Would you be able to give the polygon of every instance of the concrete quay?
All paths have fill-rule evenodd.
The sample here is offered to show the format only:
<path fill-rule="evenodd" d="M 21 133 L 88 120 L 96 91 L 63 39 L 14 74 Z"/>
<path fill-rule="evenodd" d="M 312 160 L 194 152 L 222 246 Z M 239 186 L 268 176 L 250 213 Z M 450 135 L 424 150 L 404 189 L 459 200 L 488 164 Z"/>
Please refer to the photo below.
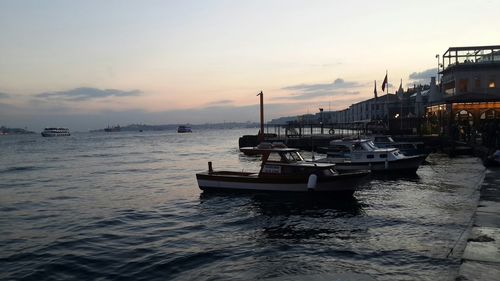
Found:
<path fill-rule="evenodd" d="M 493 167 L 488 169 L 480 190 L 480 197 L 473 224 L 462 258 L 462 263 L 458 275 L 455 280 L 460 281 L 485 281 L 500 280 L 500 167 Z"/>

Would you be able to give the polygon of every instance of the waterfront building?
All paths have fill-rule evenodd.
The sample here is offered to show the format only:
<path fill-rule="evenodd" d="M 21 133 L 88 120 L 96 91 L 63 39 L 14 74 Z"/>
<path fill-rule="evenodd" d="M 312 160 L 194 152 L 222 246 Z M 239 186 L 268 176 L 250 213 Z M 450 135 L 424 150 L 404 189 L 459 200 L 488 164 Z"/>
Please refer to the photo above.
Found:
<path fill-rule="evenodd" d="M 464 128 L 468 131 L 484 131 L 486 126 L 497 126 L 500 119 L 500 45 L 490 46 L 450 47 L 442 56 L 440 73 L 441 77 L 440 90 L 431 93 L 426 109 L 427 122 L 430 133 L 450 135 L 455 136 L 460 129 Z"/>
<path fill-rule="evenodd" d="M 429 77 L 430 83 L 426 85 L 415 85 L 405 91 L 401 85 L 396 92 L 387 94 L 355 103 L 345 109 L 334 111 L 321 111 L 313 115 L 306 115 L 294 118 L 283 118 L 273 120 L 273 124 L 286 124 L 292 119 L 296 122 L 304 124 L 322 124 L 326 125 L 362 123 L 375 121 L 384 123 L 391 133 L 412 133 L 437 134 L 457 138 L 457 131 L 477 132 L 484 136 L 500 134 L 500 45 L 492 46 L 451 47 L 441 56 L 436 57 L 441 58 L 438 77 Z"/>

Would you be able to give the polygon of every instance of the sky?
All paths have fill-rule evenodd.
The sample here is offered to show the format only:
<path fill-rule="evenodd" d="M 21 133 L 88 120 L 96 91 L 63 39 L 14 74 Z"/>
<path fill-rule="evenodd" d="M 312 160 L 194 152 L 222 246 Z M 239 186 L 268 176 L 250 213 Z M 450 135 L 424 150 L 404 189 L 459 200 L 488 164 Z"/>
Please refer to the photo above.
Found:
<path fill-rule="evenodd" d="M 436 54 L 442 54 L 451 46 L 500 45 L 500 1 L 332 1 L 280 1 L 270 0 L 236 1 L 202 0 L 164 1 L 94 0 L 77 1 L 55 0 L 0 0 L 0 125 L 40 131 L 45 127 L 59 126 L 82 131 L 120 124 L 144 123 L 149 124 L 211 123 L 229 121 L 259 121 L 257 93 L 264 92 L 266 122 L 276 117 L 316 113 L 320 107 L 329 110 L 344 109 L 353 103 L 373 97 L 374 80 L 379 88 L 387 70 L 391 93 L 402 83 L 405 88 L 414 84 L 427 83 L 436 72 L 437 64 Z"/>

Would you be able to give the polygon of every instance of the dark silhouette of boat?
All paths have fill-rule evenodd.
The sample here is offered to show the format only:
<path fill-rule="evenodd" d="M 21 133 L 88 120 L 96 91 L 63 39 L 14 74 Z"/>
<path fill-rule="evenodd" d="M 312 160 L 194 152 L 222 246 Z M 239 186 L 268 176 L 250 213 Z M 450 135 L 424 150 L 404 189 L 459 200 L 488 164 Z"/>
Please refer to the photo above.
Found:
<path fill-rule="evenodd" d="M 192 131 L 192 129 L 188 126 L 186 126 L 182 125 L 178 127 L 177 132 L 180 133 L 191 133 Z"/>
<path fill-rule="evenodd" d="M 108 126 L 108 127 L 103 130 L 106 132 L 120 132 L 121 130 L 121 128 L 118 124 L 117 126 L 111 127 Z"/>

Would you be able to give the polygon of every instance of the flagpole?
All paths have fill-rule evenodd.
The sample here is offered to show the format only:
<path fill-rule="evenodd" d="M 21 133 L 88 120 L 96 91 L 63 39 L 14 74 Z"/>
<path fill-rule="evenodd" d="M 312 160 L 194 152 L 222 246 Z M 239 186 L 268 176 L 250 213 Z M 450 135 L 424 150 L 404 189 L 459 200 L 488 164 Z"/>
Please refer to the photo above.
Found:
<path fill-rule="evenodd" d="M 386 115 L 387 121 L 387 126 L 389 129 L 389 108 L 388 104 L 389 100 L 389 90 L 388 73 L 386 69 L 387 84 L 386 87 L 387 87 L 386 98 L 386 107 L 387 111 Z"/>
<path fill-rule="evenodd" d="M 403 96 L 404 92 L 402 86 L 402 78 L 400 84 L 400 89 L 402 90 L 401 94 L 400 105 L 400 115 L 401 121 L 400 119 L 401 123 L 400 128 L 401 132 L 400 133 L 402 132 L 403 128 L 403 113 L 402 115 L 403 111 Z M 399 92 L 399 89 L 398 90 Z"/>
<path fill-rule="evenodd" d="M 372 116 L 370 116 L 370 119 L 373 115 L 374 112 L 375 116 L 375 120 L 377 120 L 378 122 L 379 118 L 378 111 L 379 111 L 377 91 L 377 80 L 374 80 L 373 83 L 373 94 L 375 97 L 375 107 L 372 113 Z"/>

